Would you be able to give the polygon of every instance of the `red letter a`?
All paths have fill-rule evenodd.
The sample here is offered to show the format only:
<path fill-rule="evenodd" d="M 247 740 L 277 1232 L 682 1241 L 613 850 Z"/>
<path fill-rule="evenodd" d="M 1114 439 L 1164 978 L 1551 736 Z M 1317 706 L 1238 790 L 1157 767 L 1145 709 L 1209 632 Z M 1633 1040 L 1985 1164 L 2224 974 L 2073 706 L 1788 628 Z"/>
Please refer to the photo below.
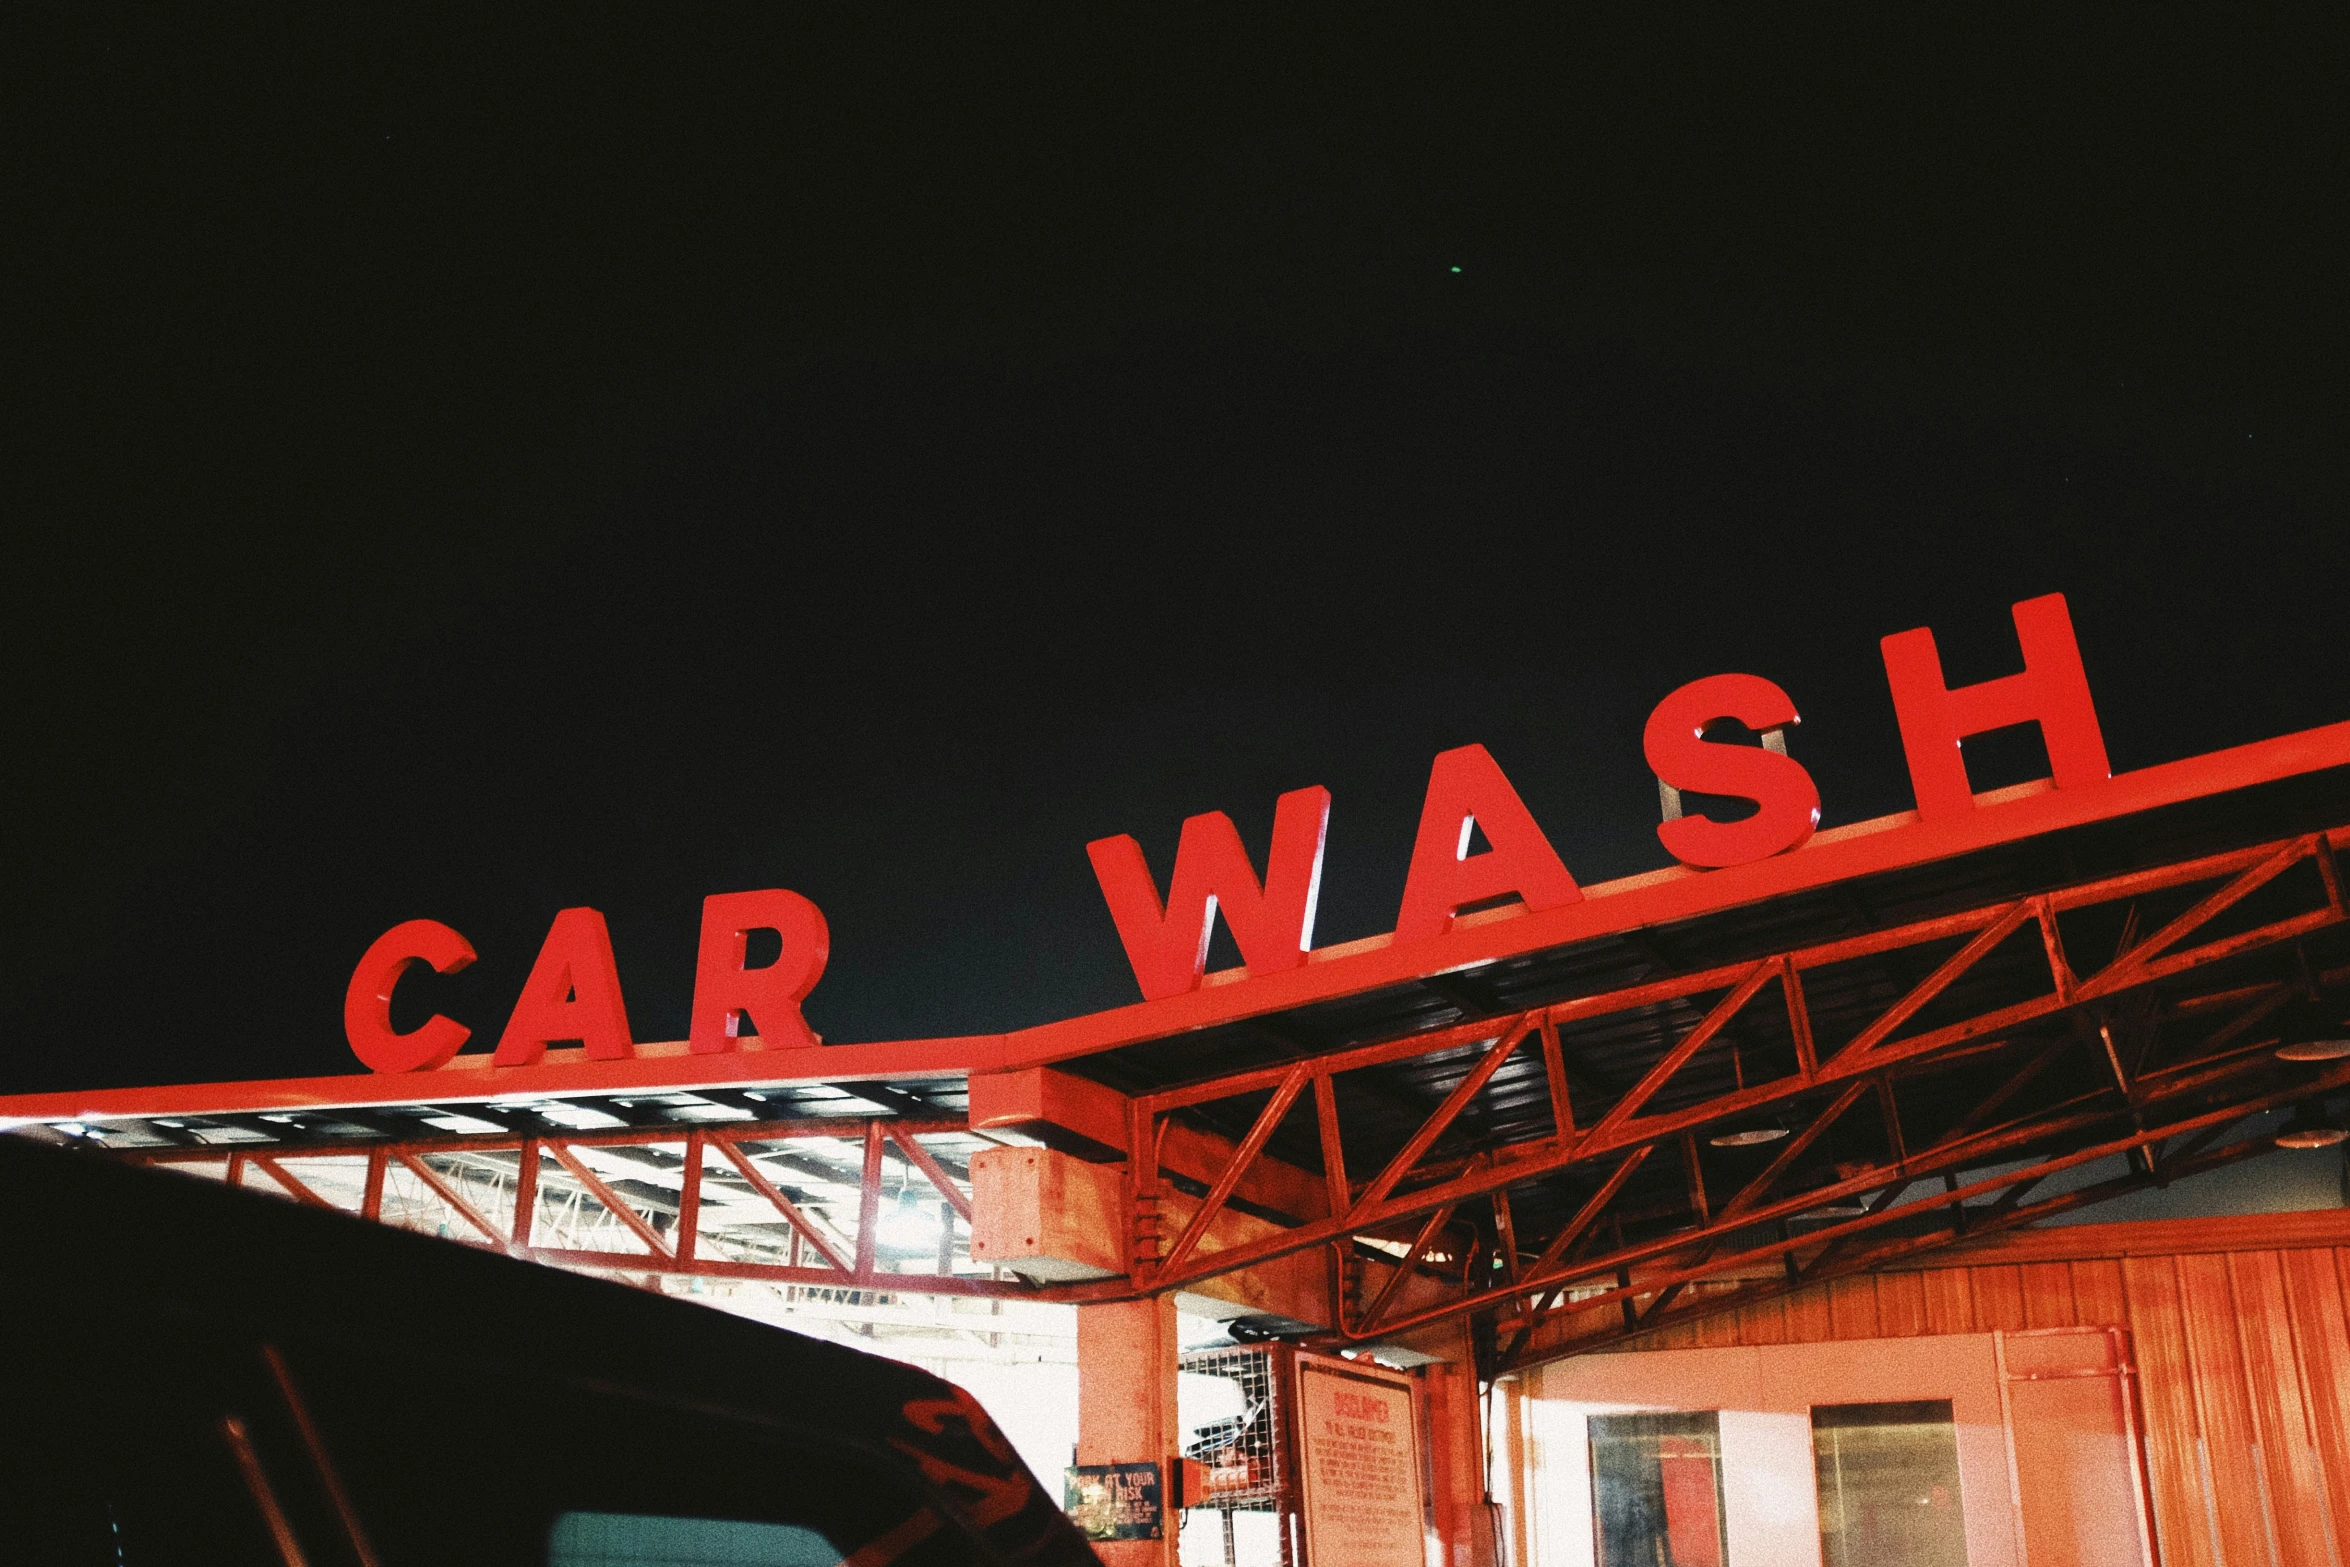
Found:
<path fill-rule="evenodd" d="M 1215 916 L 1221 912 L 1252 976 L 1298 966 L 1310 946 L 1330 800 L 1327 790 L 1317 787 L 1284 793 L 1278 800 L 1265 877 L 1261 887 L 1231 820 L 1218 811 L 1185 820 L 1164 910 L 1137 841 L 1125 834 L 1088 843 L 1087 852 L 1146 1000 L 1195 990 L 1203 972 Z"/>
<path fill-rule="evenodd" d="M 1434 762 L 1394 938 L 1398 942 L 1442 934 L 1463 906 L 1515 892 L 1532 912 L 1581 901 L 1581 891 L 1486 748 L 1472 745 L 1441 753 Z M 1466 854 L 1473 828 L 1482 830 L 1491 848 L 1472 857 Z"/>
<path fill-rule="evenodd" d="M 2056 593 L 2013 605 L 2012 613 L 2024 659 L 2024 672 L 1952 691 L 1946 688 L 1932 631 L 1922 628 L 1886 637 L 1881 646 L 1921 821 L 1932 821 L 1972 811 L 1975 804 L 1960 748 L 1965 737 L 2026 722 L 2038 723 L 2058 789 L 2102 783 L 2111 776 L 2108 760 L 2064 598 Z"/>
<path fill-rule="evenodd" d="M 590 907 L 559 911 L 513 1011 L 492 1059 L 498 1067 L 539 1062 L 549 1042 L 582 1041 L 591 1059 L 622 1059 L 635 1055 L 605 918 Z"/>
<path fill-rule="evenodd" d="M 814 902 L 792 891 L 772 889 L 711 896 L 705 899 L 689 1037 L 691 1054 L 719 1053 L 734 1050 L 746 1015 L 765 1047 L 813 1046 L 819 1043 L 802 1016 L 801 1004 L 821 977 L 829 955 L 828 925 Z M 760 929 L 776 931 L 782 943 L 776 961 L 756 968 L 745 967 L 748 933 Z"/>

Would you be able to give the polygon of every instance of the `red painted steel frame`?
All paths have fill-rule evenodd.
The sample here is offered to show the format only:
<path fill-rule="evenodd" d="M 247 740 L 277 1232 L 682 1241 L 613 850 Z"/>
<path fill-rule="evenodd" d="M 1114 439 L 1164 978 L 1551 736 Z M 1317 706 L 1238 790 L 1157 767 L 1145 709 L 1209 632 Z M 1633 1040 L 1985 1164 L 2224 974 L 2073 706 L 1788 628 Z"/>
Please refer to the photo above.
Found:
<path fill-rule="evenodd" d="M 878 1263 L 875 1229 L 888 1174 L 881 1153 L 892 1146 L 966 1224 L 972 1216 L 968 1192 L 920 1138 L 970 1134 L 960 1120 L 833 1118 L 670 1128 L 624 1128 L 532 1137 L 450 1135 L 412 1141 L 370 1140 L 276 1148 L 268 1151 L 201 1146 L 123 1150 L 122 1158 L 162 1166 L 226 1163 L 229 1183 L 245 1185 L 253 1168 L 294 1199 L 322 1207 L 335 1206 L 285 1164 L 320 1160 L 367 1161 L 361 1216 L 380 1219 L 385 1173 L 395 1166 L 407 1172 L 464 1227 L 451 1238 L 557 1266 L 630 1275 L 697 1276 L 858 1291 L 1049 1298 L 1051 1293 L 1015 1280 L 888 1271 Z M 790 1199 L 759 1159 L 810 1137 L 859 1144 L 860 1233 L 843 1238 Z M 736 1176 L 790 1228 L 792 1257 L 811 1251 L 821 1264 L 772 1263 L 726 1256 L 704 1225 L 704 1175 L 720 1168 Z M 581 1158 L 582 1149 L 674 1145 L 686 1154 L 676 1212 L 666 1230 L 657 1222 L 663 1211 L 633 1204 Z M 539 1244 L 532 1235 L 550 1194 L 548 1162 L 575 1190 L 595 1199 L 635 1240 L 641 1251 L 605 1251 Z M 451 1165 L 492 1154 L 516 1156 L 514 1222 L 501 1227 L 468 1196 Z"/>
<path fill-rule="evenodd" d="M 1060 1287 L 881 1270 L 874 1240 L 891 1146 L 967 1221 L 970 1197 L 919 1139 L 969 1131 L 961 1120 L 823 1118 L 689 1127 L 621 1128 L 538 1137 L 448 1135 L 414 1142 L 321 1144 L 264 1151 L 196 1147 L 129 1151 L 144 1163 L 227 1161 L 233 1181 L 255 1168 L 296 1200 L 326 1203 L 285 1161 L 361 1157 L 370 1163 L 363 1212 L 379 1211 L 386 1168 L 405 1168 L 482 1243 L 558 1265 L 636 1274 L 701 1275 L 837 1288 L 1098 1301 L 1164 1292 L 1323 1244 L 1341 1247 L 1416 1222 L 1407 1257 L 1423 1256 L 1466 1202 L 1491 1201 L 1497 1230 L 1512 1235 L 1502 1283 L 1404 1313 L 1390 1310 L 1412 1270 L 1398 1268 L 1359 1314 L 1341 1307 L 1340 1336 L 1374 1339 L 1467 1313 L 1502 1311 L 1513 1320 L 1508 1350 L 1525 1351 L 1569 1288 L 1596 1278 L 1608 1286 L 1577 1304 L 1648 1298 L 1651 1305 L 1593 1343 L 1731 1305 L 1771 1286 L 1748 1283 L 1737 1297 L 1683 1297 L 1686 1286 L 1780 1258 L 1803 1283 L 1879 1259 L 1886 1253 L 1839 1249 L 1863 1232 L 1974 1196 L 2002 1198 L 1973 1230 L 2018 1224 L 2089 1200 L 2078 1193 L 2027 1205 L 2022 1196 L 2044 1178 L 2097 1158 L 2199 1137 L 2258 1108 L 2350 1083 L 2350 1068 L 2313 1078 L 2288 1094 L 2250 1092 L 2271 1054 L 2235 1041 L 2302 981 L 2226 987 L 2180 1008 L 2224 1017 L 2195 1051 L 2134 1074 L 2101 1037 L 2118 1079 L 2113 1094 L 2065 1100 L 2003 1122 L 1993 1119 L 2076 1034 L 2042 1051 L 1935 1142 L 1853 1172 L 1829 1186 L 1773 1198 L 1774 1186 L 1843 1115 L 1871 1097 L 1884 1109 L 1896 1080 L 2008 1047 L 1997 1036 L 2343 922 L 2346 909 L 2331 834 L 2317 834 L 2152 869 L 1772 956 L 1145 1095 L 1130 1102 L 1133 1268 L 1126 1279 Z M 1588 1254 L 1631 1176 L 1662 1146 L 1688 1152 L 1701 1128 L 1832 1088 L 1836 1092 L 1755 1178 L 1716 1207 L 1692 1178 L 1689 1227 Z M 1577 1125 L 1558 1025 L 1719 991 L 1720 999 L 1596 1122 Z M 1277 1128 L 1311 1089 L 1335 1216 L 1216 1251 L 1201 1245 Z M 1345 1172 L 1336 1076 L 1467 1047 L 1483 1052 L 1378 1172 L 1357 1184 Z M 1958 950 L 1825 1060 L 1812 1042 L 1800 976 L 1829 964 L 1962 938 Z M 1740 1011 L 1769 994 L 1786 1010 L 1797 1072 L 1667 1114 L 1641 1113 Z M 1268 1099 L 1183 1228 L 1159 1256 L 1155 1214 L 1170 1192 L 1155 1157 L 1170 1119 L 1201 1105 L 1262 1092 Z M 1523 1050 L 1541 1059 L 1557 1128 L 1551 1136 L 1432 1165 L 1427 1156 L 1508 1059 Z M 844 1239 L 791 1202 L 751 1149 L 800 1138 L 862 1146 L 858 1235 Z M 2035 925 L 2050 978 L 2045 996 L 1901 1038 L 1898 1029 L 2008 937 Z M 713 1253 L 702 1225 L 704 1172 L 730 1166 L 823 1265 L 747 1261 Z M 2208 883 L 2218 885 L 2157 932 L 2127 936 L 2112 961 L 2084 977 L 2067 960 L 2054 921 L 2062 912 Z M 675 1145 L 687 1151 L 675 1220 L 666 1232 L 584 1163 L 582 1148 Z M 591 1251 L 540 1244 L 531 1237 L 548 1158 L 635 1237 L 642 1251 Z M 1604 1168 L 1596 1190 L 1530 1260 L 1519 1253 L 1508 1190 L 1588 1164 Z M 2317 867 L 2318 905 L 2246 932 L 2184 948 L 2197 931 L 2290 868 Z M 432 1160 L 493 1153 L 518 1156 L 516 1222 L 504 1232 Z M 1856 1196 L 1872 1198 L 1864 1215 L 1793 1241 L 1722 1251 L 1732 1234 Z M 2091 1137 L 2126 1111 L 2132 1129 L 1895 1207 L 1922 1179 L 2014 1158 L 2055 1140 Z M 2158 1174 L 2166 1180 L 2248 1152 L 2183 1145 Z M 2165 1118 L 2167 1107 L 2242 1082 L 2245 1094 Z M 1955 1238 L 1941 1233 L 1894 1243 L 1901 1249 Z M 2157 1178 L 2151 1167 L 2096 1194 Z M 2350 982 L 2345 970 L 2315 977 L 2326 988 Z"/>
<path fill-rule="evenodd" d="M 2249 1113 L 2350 1085 L 2348 1067 L 2275 1091 L 2272 1043 L 2240 1048 L 2239 1036 L 2286 999 L 2350 984 L 2350 969 L 2218 989 L 2172 1002 L 2175 1015 L 2228 1014 L 2195 1048 L 2155 1069 L 2124 1065 L 2104 1013 L 2162 981 L 2177 987 L 2228 959 L 2286 945 L 2350 919 L 2335 853 L 2350 827 L 2176 863 L 1752 960 L 1143 1095 L 1133 1100 L 1128 1147 L 1135 1245 L 1130 1288 L 1165 1291 L 1327 1243 L 1343 1249 L 1421 1221 L 1399 1269 L 1358 1317 L 1340 1303 L 1342 1337 L 1368 1340 L 1478 1311 L 1505 1311 L 1521 1320 L 1509 1352 L 1525 1348 L 1562 1291 L 1604 1279 L 1598 1299 L 1626 1304 L 1622 1335 L 1653 1329 L 1689 1283 L 1782 1259 L 1793 1282 L 1856 1265 L 1843 1244 L 1867 1231 L 1993 1195 L 1992 1225 L 2024 1222 L 2089 1200 L 2075 1193 L 2026 1207 L 2022 1198 L 2048 1176 L 2115 1154 L 2138 1155 L 2141 1168 L 2099 1195 L 2195 1171 L 2221 1158 L 2198 1144 Z M 1482 1052 L 1375 1177 L 1355 1185 L 1332 1163 L 1332 1216 L 1205 1253 L 1198 1243 L 1309 1087 L 1326 1161 L 1343 1151 L 1335 1077 L 1469 1049 Z M 2070 1018 L 2065 1044 L 2091 1038 L 2114 1074 L 2112 1087 L 1996 1124 L 1991 1119 L 2022 1084 L 2012 1077 L 1929 1147 L 1906 1147 L 1893 1097 L 1895 1082 L 2009 1048 L 2012 1031 Z M 1406 1271 L 1429 1272 L 1428 1248 L 1463 1203 L 1492 1201 L 1496 1229 L 1517 1229 L 1506 1208 L 1508 1190 L 1589 1166 L 1607 1171 L 1597 1192 L 1528 1266 L 1512 1247 L 1502 1283 L 1402 1315 L 1387 1310 Z M 1594 1124 L 1577 1125 L 1556 1027 L 1720 992 L 1720 999 Z M 1157 1155 L 1169 1120 L 1198 1107 L 1265 1095 L 1248 1132 L 1173 1244 L 1161 1255 L 1149 1216 L 1169 1191 Z M 1670 1112 L 1641 1113 L 1725 1026 L 1766 993 L 1775 994 L 1794 1044 L 1795 1071 Z M 1824 966 L 1957 940 L 1959 948 L 1830 1055 L 1816 1044 L 1801 977 Z M 1556 1117 L 1551 1133 L 1432 1165 L 1427 1156 L 1511 1055 L 1538 1052 Z M 1834 1097 L 1749 1185 L 1712 1213 L 1693 1159 L 1696 1136 L 1767 1108 L 1833 1091 Z M 1577 1256 L 1640 1163 L 1670 1145 L 1690 1161 L 1688 1223 L 1659 1237 Z M 1901 1029 L 2002 944 L 2034 926 L 2048 975 L 2045 994 L 1905 1036 Z M 2084 975 L 2067 960 L 2056 919 L 2061 913 L 2217 884 L 2159 930 L 2140 936 L 2131 921 L 2112 960 Z M 1866 1097 L 1878 1100 L 1893 1158 L 1808 1191 L 1773 1198 L 1774 1185 L 1836 1120 Z M 2314 867 L 2312 907 L 2230 935 L 2187 944 L 2247 898 L 2302 865 Z M 1722 1253 L 1732 1234 L 1866 1196 L 1860 1216 L 1801 1238 Z M 1948 1174 L 1949 1187 L 1923 1200 L 1902 1201 L 1920 1180 Z M 1960 1185 L 1956 1173 L 2017 1160 L 2023 1167 Z M 2194 1139 L 2166 1167 L 2156 1164 L 2171 1139 Z M 1726 1305 L 1690 1300 L 1674 1319 Z M 1633 1316 L 1631 1302 L 1653 1296 L 1648 1316 Z M 2128 1134 L 2099 1136 L 2122 1118 Z"/>
<path fill-rule="evenodd" d="M 2045 781 L 1979 795 L 1976 810 L 1929 823 L 1908 812 L 1820 832 L 1798 850 L 1713 872 L 1674 867 L 1584 888 L 1584 901 L 1534 914 L 1513 907 L 1464 916 L 1444 935 L 1403 943 L 1385 935 L 1317 950 L 1300 966 L 1268 975 L 1226 970 L 1191 992 L 1001 1035 L 694 1055 L 684 1041 L 639 1045 L 629 1060 L 590 1060 L 583 1050 L 549 1049 L 537 1067 L 496 1069 L 485 1055 L 461 1056 L 440 1071 L 0 1096 L 0 1116 L 26 1120 L 276 1111 L 347 1106 L 479 1101 L 505 1095 L 649 1092 L 720 1085 L 937 1079 L 1045 1065 L 1632 929 L 1690 918 L 1844 880 L 1937 861 L 2058 830 L 2350 764 L 2350 721 L 2124 774 L 2094 786 L 2057 790 Z"/>
<path fill-rule="evenodd" d="M 1984 1229 L 2008 1226 L 2252 1152 L 2211 1141 L 2246 1112 L 2350 1084 L 2350 1067 L 2278 1085 L 2269 1051 L 2240 1042 L 2263 1018 L 2297 996 L 2350 985 L 2350 969 L 2249 982 L 2220 967 L 2345 923 L 2336 830 L 2135 872 L 1858 936 L 1143 1095 L 1128 1113 L 1127 1275 L 1061 1287 L 881 1271 L 876 1246 L 884 1155 L 892 1145 L 967 1219 L 969 1199 L 918 1138 L 967 1130 L 960 1121 L 830 1119 L 294 1148 L 140 1150 L 150 1162 L 227 1158 L 234 1179 L 253 1169 L 297 1200 L 324 1201 L 285 1162 L 338 1155 L 369 1160 L 362 1212 L 379 1214 L 387 1170 L 406 1169 L 482 1242 L 565 1266 L 858 1289 L 1111 1301 L 1161 1293 L 1321 1246 L 1347 1259 L 1415 1237 L 1363 1310 L 1341 1297 L 1337 1335 L 1367 1340 L 1473 1312 L 1503 1317 L 1505 1361 L 1582 1348 Z M 607 1062 L 552 1049 L 541 1067 L 499 1071 L 475 1057 L 426 1073 L 14 1097 L 0 1114 L 28 1119 L 237 1112 L 801 1081 L 906 1080 L 1039 1066 L 1989 847 L 2350 762 L 2349 723 L 2063 790 L 2041 783 L 1981 796 L 1974 811 L 1928 823 L 1908 814 L 1818 834 L 1800 850 L 1722 871 L 1672 869 L 1585 889 L 1585 901 L 1542 912 L 1490 911 L 1423 942 L 1376 938 L 1322 951 L 1285 973 L 1215 975 L 1198 991 L 1018 1033 L 969 1039 L 689 1056 L 682 1042 Z M 1559 1027 L 1697 998 L 1719 998 L 1603 1115 L 1579 1124 Z M 1339 1074 L 1478 1052 L 1396 1152 L 1363 1179 L 1346 1170 Z M 1218 1220 L 1291 1113 L 1312 1115 L 1332 1214 L 1220 1249 L 1207 1244 Z M 1932 972 L 1834 1051 L 1815 1040 L 1803 976 L 1831 964 L 1954 943 Z M 858 1234 L 837 1236 L 791 1201 L 743 1144 L 844 1135 L 862 1144 Z M 1782 1010 L 1796 1070 L 1668 1112 L 1649 1108 L 1745 1008 Z M 1178 1194 L 1158 1162 L 1167 1126 L 1217 1102 L 1262 1097 L 1250 1127 L 1176 1233 L 1161 1234 L 1158 1215 Z M 1547 1134 L 1446 1157 L 1444 1139 L 1506 1064 L 1538 1060 L 1553 1118 Z M 1899 1083 L 2012 1052 L 2018 1069 L 1930 1144 L 1909 1146 L 1894 1097 Z M 2065 954 L 2058 915 L 2205 883 L 2214 889 L 2151 935 L 2129 928 L 2112 959 L 2084 974 Z M 1698 1138 L 1760 1111 L 1817 1106 L 1762 1172 L 1722 1199 L 1706 1191 L 1694 1156 Z M 2043 994 L 1912 1033 L 1902 1032 L 1998 947 L 2033 936 L 2047 966 Z M 729 1258 L 703 1223 L 705 1172 L 731 1168 L 796 1236 L 786 1263 Z M 582 1148 L 671 1143 L 690 1152 L 675 1218 L 666 1230 L 582 1162 Z M 550 1247 L 533 1234 L 542 1182 L 564 1180 L 608 1207 L 642 1252 Z M 1777 1186 L 1864 1099 L 1883 1117 L 1888 1158 L 1796 1195 Z M 505 1234 L 434 1163 L 457 1151 L 516 1153 L 517 1219 Z M 2316 867 L 2317 902 L 2250 931 L 2198 940 L 2229 909 L 2303 864 Z M 2080 1049 L 2111 1067 L 2110 1087 L 2031 1106 L 2024 1091 L 2063 1051 Z M 2116 1043 L 2116 1018 L 2153 1005 L 2159 984 L 2166 1023 L 2212 1022 L 2209 1032 L 2154 1066 L 2148 1037 Z M 1547 1239 L 1527 1234 L 1509 1192 L 1559 1177 L 1587 1196 Z M 1491 1204 L 1493 1232 L 1509 1238 L 1498 1285 L 1470 1287 L 1475 1249 L 1447 1237 L 1471 1204 Z M 1623 1209 L 1635 1173 L 1662 1148 L 1686 1166 L 1684 1209 Z M 2117 1153 L 2137 1161 L 2132 1173 L 2090 1191 L 2028 1201 L 2043 1179 Z M 1814 1232 L 1753 1244 L 1750 1231 L 1853 1200 L 1863 1212 Z M 1870 1234 L 1947 1213 L 1947 1228 L 1868 1244 Z M 1436 1304 L 1402 1286 L 1408 1274 L 1446 1284 Z M 1618 1308 L 1621 1322 L 1595 1331 L 1582 1319 L 1595 1305 Z M 1729 1296 L 1695 1287 L 1736 1280 Z"/>

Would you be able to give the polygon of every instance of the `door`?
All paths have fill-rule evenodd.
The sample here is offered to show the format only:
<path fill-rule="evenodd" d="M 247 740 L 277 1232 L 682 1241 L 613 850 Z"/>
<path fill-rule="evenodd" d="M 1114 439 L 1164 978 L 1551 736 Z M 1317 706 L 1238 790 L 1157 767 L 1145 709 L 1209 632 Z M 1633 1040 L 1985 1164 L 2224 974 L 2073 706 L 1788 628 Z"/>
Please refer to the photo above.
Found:
<path fill-rule="evenodd" d="M 1877 1567 L 2144 1567 L 2148 1561 L 2123 1342 L 2102 1329 L 2056 1333 L 1964 1335 L 1590 1356 L 1537 1369 L 1526 1378 L 1518 1455 L 1527 1567 Z"/>

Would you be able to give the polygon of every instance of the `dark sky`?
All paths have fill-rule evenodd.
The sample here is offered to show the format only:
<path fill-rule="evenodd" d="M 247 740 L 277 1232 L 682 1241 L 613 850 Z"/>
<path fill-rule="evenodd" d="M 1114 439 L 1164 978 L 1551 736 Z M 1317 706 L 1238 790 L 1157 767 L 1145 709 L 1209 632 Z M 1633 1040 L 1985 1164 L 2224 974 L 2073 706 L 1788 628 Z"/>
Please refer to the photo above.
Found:
<path fill-rule="evenodd" d="M 349 1070 L 339 999 L 356 955 L 390 923 L 427 914 L 464 930 L 483 958 L 429 998 L 492 1040 L 555 910 L 588 903 L 609 915 L 638 1038 L 682 1036 L 701 896 L 783 884 L 827 910 L 834 958 L 808 1014 L 841 1040 L 1000 1030 L 1135 998 L 1082 845 L 1132 830 L 1163 874 L 1183 815 L 1225 808 L 1259 855 L 1279 791 L 1320 782 L 1335 792 L 1320 940 L 1389 928 L 1432 754 L 1486 742 L 1584 882 L 1662 864 L 1638 728 L 1656 699 L 1697 674 L 1747 669 L 1791 691 L 1830 824 L 1909 805 L 1876 639 L 1930 623 L 1959 680 L 2015 667 L 2008 603 L 2067 593 L 2118 768 L 2350 717 L 2344 55 L 2340 25 L 2270 12 L 2197 33 L 2136 12 L 2051 28 L 2030 12 L 1678 8 L 1651 30 L 1518 32 L 1417 11 L 1333 10 L 1283 28 L 1174 10 L 1003 28 L 903 14 L 858 36 L 610 29 L 546 14 L 526 31 L 344 8 L 231 31 L 217 16 L 117 21 L 20 50 L 8 166 L 6 745 L 0 748 L 0 1090 Z M 1984 749 L 1983 787 L 2034 772 L 2029 741 Z"/>

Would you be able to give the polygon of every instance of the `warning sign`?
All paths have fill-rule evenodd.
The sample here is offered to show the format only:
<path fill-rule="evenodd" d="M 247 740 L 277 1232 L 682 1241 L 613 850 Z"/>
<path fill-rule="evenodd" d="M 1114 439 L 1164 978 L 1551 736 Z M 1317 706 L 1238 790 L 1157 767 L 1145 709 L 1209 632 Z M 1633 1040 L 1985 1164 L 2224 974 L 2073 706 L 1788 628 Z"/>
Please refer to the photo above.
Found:
<path fill-rule="evenodd" d="M 1416 1424 L 1410 1383 L 1301 1357 L 1299 1417 L 1309 1567 L 1424 1567 L 1425 1551 Z"/>
<path fill-rule="evenodd" d="M 1072 1466 L 1066 1470 L 1065 1511 L 1087 1539 L 1096 1541 L 1155 1540 L 1163 1536 L 1163 1514 L 1159 1467 L 1155 1462 Z"/>

